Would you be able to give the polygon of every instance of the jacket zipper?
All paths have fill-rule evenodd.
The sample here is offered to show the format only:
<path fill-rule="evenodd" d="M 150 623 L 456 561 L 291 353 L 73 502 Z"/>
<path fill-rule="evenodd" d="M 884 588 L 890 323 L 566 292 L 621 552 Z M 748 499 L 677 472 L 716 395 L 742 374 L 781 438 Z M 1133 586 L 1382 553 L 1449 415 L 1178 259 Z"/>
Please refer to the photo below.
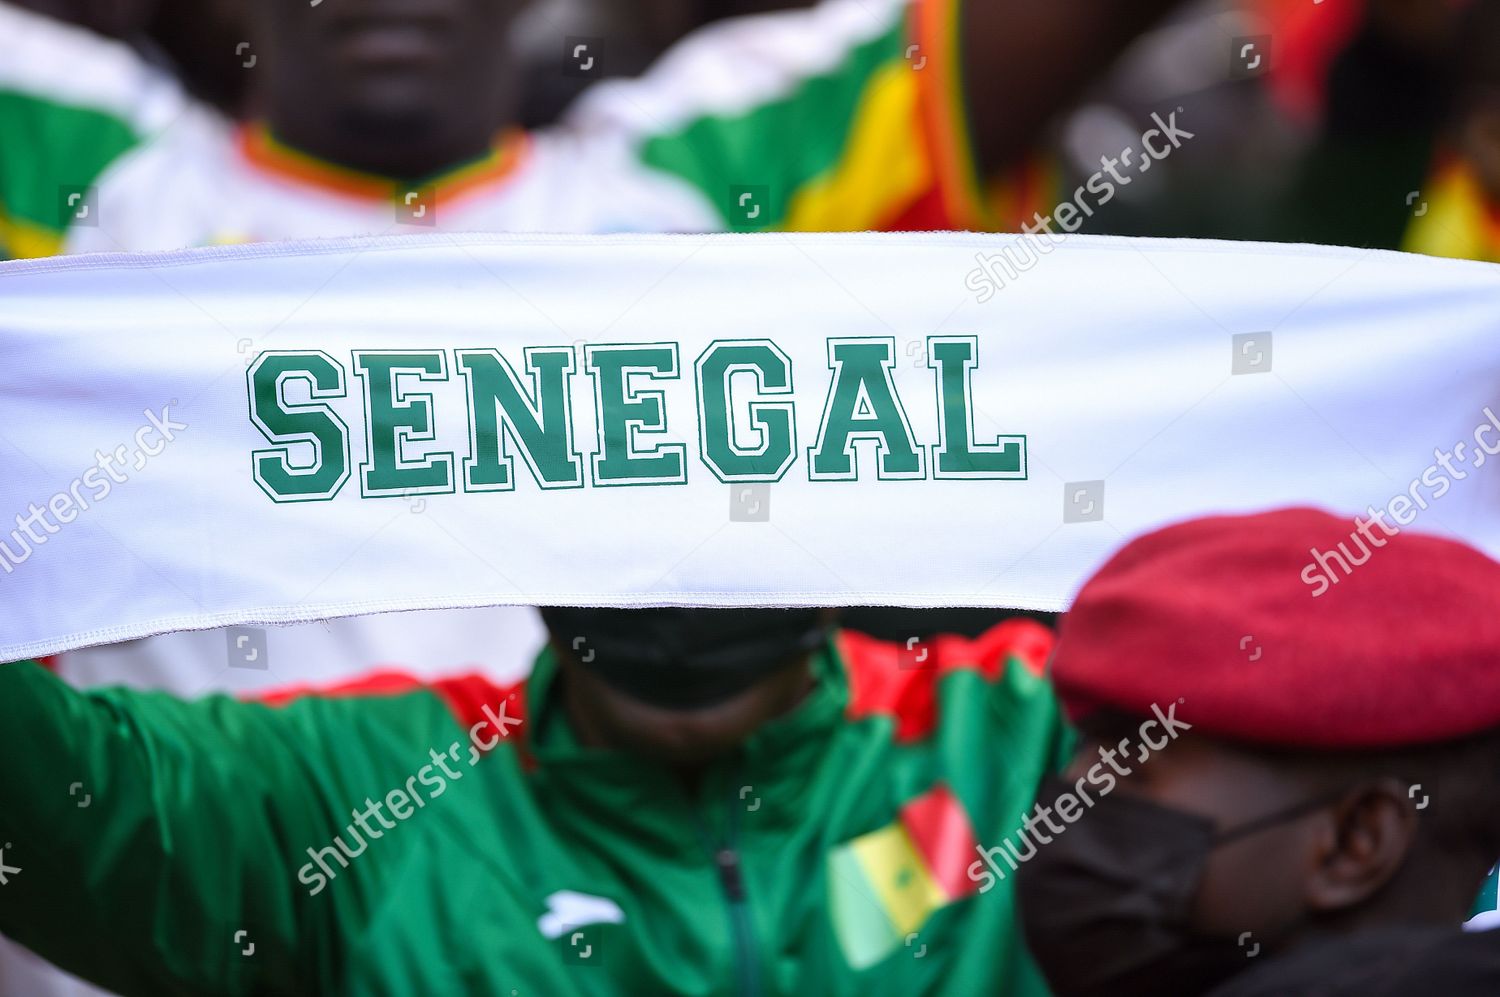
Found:
<path fill-rule="evenodd" d="M 762 992 L 759 979 L 756 941 L 745 889 L 742 860 L 737 846 L 740 798 L 731 797 L 729 807 L 728 834 L 724 842 L 716 847 L 706 823 L 699 817 L 699 829 L 705 845 L 712 857 L 726 899 L 735 951 L 737 991 L 742 997 L 758 997 Z"/>

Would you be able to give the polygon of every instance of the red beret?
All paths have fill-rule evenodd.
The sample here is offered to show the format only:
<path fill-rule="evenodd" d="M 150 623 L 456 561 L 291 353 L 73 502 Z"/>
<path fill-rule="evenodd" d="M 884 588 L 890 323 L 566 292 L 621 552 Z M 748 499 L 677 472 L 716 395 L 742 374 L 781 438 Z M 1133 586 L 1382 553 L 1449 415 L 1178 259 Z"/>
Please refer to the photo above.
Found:
<path fill-rule="evenodd" d="M 1403 530 L 1392 535 L 1374 521 L 1360 532 L 1353 521 L 1310 509 L 1288 509 L 1255 515 L 1203 518 L 1167 527 L 1129 542 L 1085 584 L 1061 625 L 1051 673 L 1063 704 L 1075 719 L 1102 706 L 1142 716 L 1180 701 L 1176 718 L 1205 733 L 1276 746 L 1335 749 L 1387 747 L 1444 741 L 1500 726 L 1500 564 L 1460 542 Z"/>

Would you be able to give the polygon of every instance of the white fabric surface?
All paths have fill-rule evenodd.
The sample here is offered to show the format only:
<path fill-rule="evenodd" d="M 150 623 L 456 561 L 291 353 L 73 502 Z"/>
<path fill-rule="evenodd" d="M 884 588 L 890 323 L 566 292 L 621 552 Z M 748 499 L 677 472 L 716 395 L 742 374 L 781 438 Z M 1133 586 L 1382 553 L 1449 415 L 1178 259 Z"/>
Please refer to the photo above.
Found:
<path fill-rule="evenodd" d="M 47 260 L 0 267 L 0 541 L 34 503 L 45 505 L 163 409 L 190 428 L 0 577 L 0 660 L 184 629 L 311 620 L 401 609 L 541 604 L 828 605 L 974 605 L 1061 609 L 1090 570 L 1132 533 L 1194 514 L 1308 502 L 1353 515 L 1401 494 L 1456 441 L 1470 440 L 1500 400 L 1500 267 L 1382 252 L 1230 243 L 1072 237 L 983 303 L 972 289 L 976 260 L 1014 243 L 1018 236 L 942 235 L 589 236 L 433 236 Z M 543 490 L 518 458 L 513 491 L 361 498 L 365 401 L 351 351 L 442 350 L 448 380 L 401 379 L 399 391 L 430 395 L 437 439 L 405 444 L 410 461 L 452 451 L 457 475 L 472 447 L 455 350 L 494 347 L 524 375 L 524 348 L 574 347 L 570 395 L 584 487 Z M 769 521 L 731 519 L 744 485 L 723 483 L 702 461 L 694 362 L 713 340 L 769 338 L 791 359 L 795 406 L 795 460 L 769 491 Z M 272 447 L 248 417 L 246 363 L 267 351 L 321 351 L 345 370 L 345 396 L 326 400 L 347 426 L 351 475 L 332 501 L 276 503 L 252 479 L 252 452 Z M 817 442 L 831 383 L 830 338 L 889 340 L 893 381 L 924 459 L 919 480 L 881 479 L 874 440 L 857 444 L 857 481 L 810 480 L 808 448 Z M 667 431 L 637 434 L 637 448 L 683 445 L 685 484 L 605 488 L 589 479 L 599 434 L 584 348 L 619 343 L 676 343 L 679 378 L 634 377 L 632 390 L 662 392 Z M 976 336 L 979 352 L 972 379 L 974 441 L 1026 436 L 1026 480 L 950 480 L 933 477 L 940 418 L 935 371 L 923 361 L 930 336 Z M 1493 553 L 1500 547 L 1496 476 L 1478 462 L 1419 515 L 1417 527 L 1464 536 Z M 1234 335 L 1271 333 L 1270 370 L 1232 374 Z M 1086 481 L 1106 482 L 1098 519 L 1064 523 L 1065 499 Z M 754 385 L 734 379 L 739 443 L 755 442 L 748 413 Z"/>

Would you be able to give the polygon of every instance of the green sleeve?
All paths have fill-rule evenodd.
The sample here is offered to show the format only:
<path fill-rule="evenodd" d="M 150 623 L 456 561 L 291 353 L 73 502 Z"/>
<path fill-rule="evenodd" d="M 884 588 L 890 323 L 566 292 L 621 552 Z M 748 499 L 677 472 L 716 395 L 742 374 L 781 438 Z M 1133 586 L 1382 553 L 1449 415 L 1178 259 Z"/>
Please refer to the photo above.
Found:
<path fill-rule="evenodd" d="M 428 750 L 454 742 L 462 731 L 437 695 L 425 689 L 394 695 L 299 699 L 278 708 L 216 696 L 188 703 L 164 694 L 115 689 L 80 693 L 34 662 L 0 666 L 0 840 L 9 883 L 0 887 L 0 931 L 64 968 L 121 994 L 153 994 L 337 992 L 343 939 L 358 933 L 401 845 L 375 850 L 350 865 L 359 881 L 315 896 L 297 872 L 308 863 L 308 849 L 329 845 L 367 798 L 401 786 L 428 760 Z"/>

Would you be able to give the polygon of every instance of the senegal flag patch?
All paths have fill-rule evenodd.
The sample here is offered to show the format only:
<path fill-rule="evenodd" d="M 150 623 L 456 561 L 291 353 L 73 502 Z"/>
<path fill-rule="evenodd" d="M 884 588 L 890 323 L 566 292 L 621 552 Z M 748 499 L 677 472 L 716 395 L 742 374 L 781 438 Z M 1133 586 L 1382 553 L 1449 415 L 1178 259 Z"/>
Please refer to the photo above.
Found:
<path fill-rule="evenodd" d="M 946 786 L 940 785 L 904 805 L 896 821 L 844 843 L 830 853 L 828 861 L 833 925 L 847 963 L 856 970 L 870 967 L 904 945 L 909 935 L 918 931 L 934 911 L 976 891 L 977 885 L 965 872 L 977 845 L 967 813 Z"/>

